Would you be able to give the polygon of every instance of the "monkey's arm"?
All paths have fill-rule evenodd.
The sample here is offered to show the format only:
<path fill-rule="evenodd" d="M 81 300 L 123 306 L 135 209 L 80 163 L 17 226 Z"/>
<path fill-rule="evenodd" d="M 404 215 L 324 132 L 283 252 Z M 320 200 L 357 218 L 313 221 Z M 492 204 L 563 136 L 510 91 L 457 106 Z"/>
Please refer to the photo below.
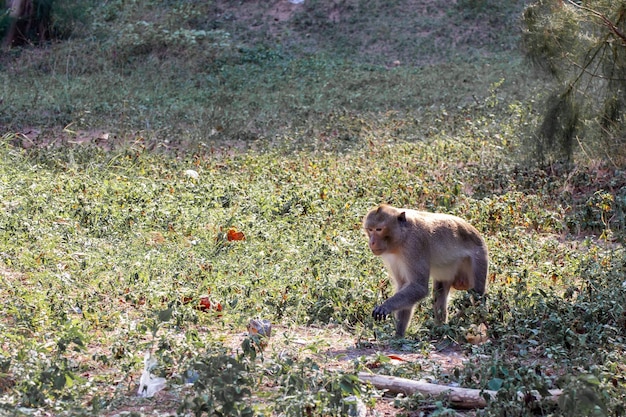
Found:
<path fill-rule="evenodd" d="M 412 309 L 415 304 L 427 296 L 428 292 L 428 276 L 425 278 L 418 276 L 413 278 L 413 281 L 408 283 L 396 292 L 393 296 L 389 298 L 382 304 L 374 308 L 372 315 L 375 320 L 382 320 L 384 319 L 393 312 L 399 310 Z"/>

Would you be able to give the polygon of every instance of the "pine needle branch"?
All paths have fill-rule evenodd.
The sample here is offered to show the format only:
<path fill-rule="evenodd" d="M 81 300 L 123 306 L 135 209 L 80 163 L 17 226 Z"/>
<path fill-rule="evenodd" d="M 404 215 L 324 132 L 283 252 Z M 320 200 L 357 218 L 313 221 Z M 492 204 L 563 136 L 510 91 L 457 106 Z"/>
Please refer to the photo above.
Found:
<path fill-rule="evenodd" d="M 595 10 L 585 6 L 578 4 L 571 0 L 567 0 L 568 3 L 577 8 L 585 11 L 599 18 L 609 29 L 614 35 L 621 39 L 622 43 L 626 46 L 626 35 L 620 31 L 618 27 L 607 17 L 603 14 Z M 623 18 L 624 14 L 624 10 L 622 7 L 618 21 L 618 22 Z"/>

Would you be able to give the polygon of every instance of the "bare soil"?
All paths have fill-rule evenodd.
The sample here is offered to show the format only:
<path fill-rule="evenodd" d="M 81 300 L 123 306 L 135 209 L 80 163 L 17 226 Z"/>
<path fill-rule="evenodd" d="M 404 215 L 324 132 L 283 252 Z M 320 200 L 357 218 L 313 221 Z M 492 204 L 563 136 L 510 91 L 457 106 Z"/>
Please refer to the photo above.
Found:
<path fill-rule="evenodd" d="M 356 358 L 365 361 L 370 368 L 375 369 L 380 365 L 377 361 L 380 355 L 385 355 L 395 364 L 418 362 L 425 373 L 419 377 L 428 377 L 430 372 L 449 373 L 458 367 L 462 367 L 464 361 L 468 360 L 459 347 L 451 347 L 444 350 L 424 353 L 409 352 L 391 348 L 385 343 L 372 340 L 358 342 L 368 347 L 359 347 L 353 335 L 345 331 L 340 326 L 324 326 L 294 327 L 274 326 L 267 346 L 263 354 L 269 357 L 275 355 L 287 355 L 297 358 L 311 357 L 319 364 L 329 370 L 350 371 L 354 369 L 352 363 Z M 184 390 L 171 391 L 167 388 L 159 392 L 151 399 L 137 397 L 136 392 L 140 375 L 136 375 L 124 382 L 123 395 L 117 395 L 115 404 L 105 415 L 110 417 L 123 415 L 128 412 L 137 412 L 146 415 L 165 416 L 175 412 Z M 367 415 L 383 417 L 394 416 L 403 411 L 407 415 L 404 410 L 393 407 L 394 396 L 384 395 L 378 399 L 374 408 L 369 410 Z M 212 334 L 223 340 L 224 344 L 235 352 L 239 350 L 243 341 L 248 335 L 247 331 L 227 334 L 215 329 L 210 329 Z M 467 411 L 464 415 L 473 415 L 473 411 Z M 107 372 L 104 368 L 100 372 Z"/>
<path fill-rule="evenodd" d="M 384 355 L 393 364 L 417 363 L 422 371 L 418 378 L 435 379 L 437 375 L 450 374 L 454 369 L 463 367 L 468 358 L 458 346 L 448 346 L 440 351 L 418 352 L 393 348 L 387 341 L 367 340 L 357 340 L 353 334 L 336 325 L 318 326 L 293 326 L 273 325 L 264 354 L 268 357 L 287 355 L 297 359 L 312 358 L 327 370 L 353 372 L 355 359 L 373 370 L 383 365 L 379 361 Z M 114 354 L 96 343 L 87 345 L 85 350 L 68 352 L 71 361 L 82 370 L 80 376 L 92 381 L 110 381 L 105 384 L 99 384 L 98 389 L 100 397 L 114 399 L 101 414 L 109 417 L 128 415 L 132 412 L 140 415 L 163 416 L 174 415 L 188 388 L 171 386 L 159 392 L 152 398 L 143 398 L 136 396 L 141 372 L 131 372 L 125 375 L 96 359 L 102 356 L 109 357 Z M 242 343 L 249 332 L 243 328 L 238 331 L 227 331 L 217 328 L 198 327 L 197 332 L 220 341 L 233 352 L 240 351 Z M 393 407 L 393 396 L 380 396 L 374 409 L 367 411 L 370 416 L 393 416 L 402 411 Z M 0 264 L 0 274 L 6 283 L 29 280 L 28 276 L 14 271 Z M 16 375 L 0 374 L 0 390 L 10 389 L 15 385 Z M 118 307 L 126 310 L 126 315 L 140 319 L 142 314 L 140 306 L 124 303 Z M 115 338 L 116 329 L 101 330 L 110 334 L 93 337 L 98 340 Z M 185 336 L 172 329 L 163 329 L 168 338 L 177 339 Z M 0 302 L 7 301 L 11 296 L 10 286 L 0 291 Z M 122 302 L 112 298 L 111 303 Z M 10 317 L 0 318 L 6 322 Z"/>

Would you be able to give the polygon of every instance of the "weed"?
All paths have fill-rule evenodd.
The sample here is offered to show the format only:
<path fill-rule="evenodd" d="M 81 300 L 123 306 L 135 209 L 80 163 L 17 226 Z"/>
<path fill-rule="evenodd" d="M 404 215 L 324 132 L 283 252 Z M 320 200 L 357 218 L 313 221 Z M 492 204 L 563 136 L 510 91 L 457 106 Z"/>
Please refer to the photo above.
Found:
<path fill-rule="evenodd" d="M 252 392 L 250 388 L 254 388 L 250 371 L 250 366 L 247 362 L 246 358 L 241 356 L 236 358 L 224 353 L 220 354 L 211 353 L 198 357 L 190 366 L 187 373 L 194 376 L 193 388 L 194 394 L 187 397 L 180 406 L 179 413 L 190 411 L 196 416 L 209 415 L 253 416 L 254 412 L 248 403 Z"/>

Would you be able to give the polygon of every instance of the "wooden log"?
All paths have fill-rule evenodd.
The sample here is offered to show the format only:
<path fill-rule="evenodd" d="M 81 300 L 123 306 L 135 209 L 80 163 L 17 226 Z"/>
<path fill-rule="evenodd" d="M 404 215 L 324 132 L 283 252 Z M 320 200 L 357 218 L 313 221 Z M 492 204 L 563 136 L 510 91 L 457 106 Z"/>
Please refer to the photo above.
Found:
<path fill-rule="evenodd" d="M 446 395 L 452 407 L 467 409 L 483 408 L 487 406 L 487 402 L 484 397 L 485 393 L 489 394 L 490 398 L 496 399 L 497 391 L 473 389 L 440 385 L 426 382 L 422 380 L 418 381 L 397 377 L 373 374 L 365 372 L 361 372 L 357 375 L 361 381 L 370 383 L 378 389 L 387 390 L 392 393 L 402 393 L 408 396 L 418 392 L 428 396 L 433 396 Z M 551 401 L 556 401 L 562 390 L 550 390 L 550 396 L 545 398 Z M 542 399 L 538 392 L 532 396 L 537 400 Z M 524 395 L 520 392 L 518 395 L 520 399 L 524 399 Z"/>

